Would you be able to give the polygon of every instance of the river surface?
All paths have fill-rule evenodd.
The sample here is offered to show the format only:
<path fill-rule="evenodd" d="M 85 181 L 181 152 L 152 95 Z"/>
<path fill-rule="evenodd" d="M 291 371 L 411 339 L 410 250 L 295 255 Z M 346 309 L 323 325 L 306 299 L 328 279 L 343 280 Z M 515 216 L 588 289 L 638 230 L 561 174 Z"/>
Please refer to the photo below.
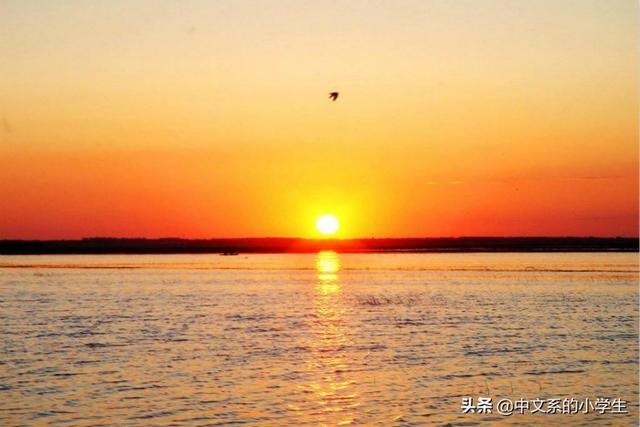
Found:
<path fill-rule="evenodd" d="M 126 426 L 131 425 L 381 426 L 482 425 L 638 425 L 638 253 L 436 254 L 320 254 L 241 255 L 237 256 L 195 255 L 0 256 L 0 425 Z M 498 401 L 526 401 L 511 416 L 498 413 Z M 479 398 L 492 398 L 489 409 L 477 405 Z M 531 412 L 542 401 L 542 411 Z"/>

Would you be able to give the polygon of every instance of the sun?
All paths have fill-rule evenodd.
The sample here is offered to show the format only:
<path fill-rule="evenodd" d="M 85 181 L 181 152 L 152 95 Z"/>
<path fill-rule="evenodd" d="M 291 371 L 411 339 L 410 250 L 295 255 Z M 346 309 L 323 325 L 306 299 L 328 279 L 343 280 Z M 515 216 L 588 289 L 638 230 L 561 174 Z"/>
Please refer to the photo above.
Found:
<path fill-rule="evenodd" d="M 316 223 L 316 227 L 318 231 L 322 234 L 327 235 L 332 235 L 336 233 L 339 228 L 339 222 L 335 215 L 325 214 L 317 218 Z"/>

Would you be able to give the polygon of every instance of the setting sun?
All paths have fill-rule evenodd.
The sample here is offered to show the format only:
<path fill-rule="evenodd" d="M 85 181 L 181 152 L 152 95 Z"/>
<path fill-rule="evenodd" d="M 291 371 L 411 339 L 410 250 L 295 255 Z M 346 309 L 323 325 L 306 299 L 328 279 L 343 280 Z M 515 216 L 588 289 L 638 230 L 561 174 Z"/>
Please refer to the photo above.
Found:
<path fill-rule="evenodd" d="M 333 215 L 323 215 L 317 218 L 316 227 L 318 231 L 322 234 L 327 235 L 331 235 L 336 233 L 339 227 L 339 223 L 337 218 Z"/>

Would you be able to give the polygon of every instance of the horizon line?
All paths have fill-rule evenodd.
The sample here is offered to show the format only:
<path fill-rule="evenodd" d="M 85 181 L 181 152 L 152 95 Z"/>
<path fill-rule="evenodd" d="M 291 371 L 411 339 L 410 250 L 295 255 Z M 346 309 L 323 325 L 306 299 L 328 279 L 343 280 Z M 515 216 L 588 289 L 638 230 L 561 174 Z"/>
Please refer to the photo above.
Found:
<path fill-rule="evenodd" d="M 202 240 L 298 240 L 321 241 L 347 241 L 370 240 L 412 240 L 457 239 L 633 239 L 640 240 L 640 235 L 566 235 L 560 236 L 538 235 L 462 235 L 458 236 L 395 236 L 377 237 L 373 236 L 363 237 L 319 237 L 283 236 L 252 236 L 230 237 L 184 237 L 170 236 L 156 237 L 134 236 L 119 237 L 111 236 L 93 236 L 70 238 L 53 238 L 49 239 L 31 238 L 6 238 L 0 237 L 0 242 L 64 242 L 95 240 L 189 240 L 193 241 Z"/>
<path fill-rule="evenodd" d="M 118 253 L 243 253 L 304 253 L 331 250 L 341 252 L 590 252 L 611 251 L 636 252 L 640 250 L 638 237 L 592 237 L 456 237 L 422 238 L 313 239 L 297 238 L 228 238 L 214 239 L 148 238 L 111 238 L 97 237 L 78 240 L 0 240 L 0 254 L 8 255 L 29 254 L 95 254 Z"/>

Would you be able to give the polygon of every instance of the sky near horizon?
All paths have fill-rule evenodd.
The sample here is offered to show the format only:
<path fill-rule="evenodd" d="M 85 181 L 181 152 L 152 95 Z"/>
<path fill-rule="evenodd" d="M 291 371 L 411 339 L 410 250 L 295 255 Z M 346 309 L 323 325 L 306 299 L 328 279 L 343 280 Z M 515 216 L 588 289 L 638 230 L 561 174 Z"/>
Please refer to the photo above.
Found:
<path fill-rule="evenodd" d="M 318 236 L 313 224 L 319 214 L 334 213 L 342 223 L 338 237 L 473 236 L 638 236 L 638 5 L 636 1 L 495 1 L 120 1 L 0 1 L 0 238 L 47 239 L 99 236 L 128 237 L 165 237 Z M 341 92 L 336 103 L 326 97 L 333 90 Z"/>

